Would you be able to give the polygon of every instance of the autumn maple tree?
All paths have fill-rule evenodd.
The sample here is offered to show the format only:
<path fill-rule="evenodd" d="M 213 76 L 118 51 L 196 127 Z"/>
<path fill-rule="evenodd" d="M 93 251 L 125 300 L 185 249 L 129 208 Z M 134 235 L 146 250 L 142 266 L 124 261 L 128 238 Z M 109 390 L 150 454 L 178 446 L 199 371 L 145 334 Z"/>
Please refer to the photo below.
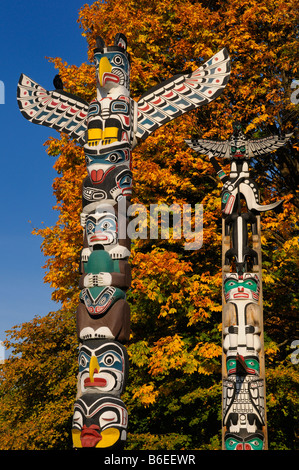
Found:
<path fill-rule="evenodd" d="M 279 133 L 293 132 L 292 142 L 271 155 L 252 162 L 251 173 L 259 185 L 262 204 L 281 198 L 285 200 L 281 214 L 270 212 L 262 215 L 263 283 L 269 449 L 294 449 L 296 437 L 294 429 L 298 416 L 298 366 L 290 361 L 292 341 L 296 340 L 296 313 L 298 305 L 298 195 L 296 181 L 298 173 L 298 105 L 291 102 L 292 83 L 298 76 L 298 36 L 295 0 L 234 0 L 216 1 L 166 0 L 108 0 L 82 6 L 78 21 L 89 46 L 88 61 L 79 67 L 67 64 L 60 58 L 50 59 L 58 70 L 66 90 L 90 101 L 95 95 L 96 85 L 92 62 L 96 36 L 102 36 L 109 45 L 118 31 L 127 35 L 131 62 L 131 96 L 136 100 L 151 87 L 177 73 L 193 70 L 225 46 L 230 53 L 232 70 L 230 81 L 222 95 L 210 104 L 183 116 L 160 128 L 133 151 L 133 203 L 140 203 L 149 208 L 150 204 L 203 204 L 203 246 L 198 250 L 185 250 L 184 239 L 137 239 L 133 241 L 130 261 L 133 273 L 132 285 L 127 297 L 131 307 L 131 339 L 127 347 L 130 359 L 129 383 L 123 398 L 129 412 L 129 428 L 128 449 L 221 449 L 221 238 L 220 183 L 208 158 L 197 155 L 183 142 L 196 133 L 200 138 L 227 139 L 232 132 L 232 122 L 240 120 L 247 135 L 254 138 Z M 1 369 L 0 400 L 1 449 L 66 449 L 70 447 L 70 424 L 76 391 L 77 357 L 77 341 L 75 331 L 75 312 L 79 298 L 78 263 L 82 240 L 80 221 L 82 180 L 86 174 L 83 150 L 63 133 L 45 143 L 58 175 L 52 186 L 57 202 L 58 220 L 56 226 L 35 230 L 43 238 L 42 249 L 47 259 L 45 279 L 54 289 L 53 299 L 61 302 L 61 309 L 16 327 L 8 333 L 6 345 L 14 351 Z"/>

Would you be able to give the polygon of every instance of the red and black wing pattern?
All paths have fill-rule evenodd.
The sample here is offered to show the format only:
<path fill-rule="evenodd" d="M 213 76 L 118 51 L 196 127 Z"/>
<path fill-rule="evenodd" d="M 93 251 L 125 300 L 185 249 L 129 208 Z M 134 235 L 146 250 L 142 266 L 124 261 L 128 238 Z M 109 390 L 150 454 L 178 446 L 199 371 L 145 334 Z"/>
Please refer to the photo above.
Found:
<path fill-rule="evenodd" d="M 224 48 L 191 74 L 176 75 L 152 88 L 142 96 L 138 102 L 138 128 L 136 136 L 143 140 L 147 138 L 149 134 L 161 126 L 175 118 L 189 111 L 198 107 L 209 103 L 220 95 L 228 82 L 230 73 L 230 59 L 227 50 Z"/>
<path fill-rule="evenodd" d="M 70 94 L 61 90 L 49 91 L 46 90 L 24 74 L 20 75 L 17 91 L 17 100 L 21 112 L 26 119 L 37 124 L 53 128 L 68 135 L 76 140 L 82 145 L 84 145 L 85 132 L 87 128 L 86 121 L 89 104 L 84 100 L 75 95 Z"/>

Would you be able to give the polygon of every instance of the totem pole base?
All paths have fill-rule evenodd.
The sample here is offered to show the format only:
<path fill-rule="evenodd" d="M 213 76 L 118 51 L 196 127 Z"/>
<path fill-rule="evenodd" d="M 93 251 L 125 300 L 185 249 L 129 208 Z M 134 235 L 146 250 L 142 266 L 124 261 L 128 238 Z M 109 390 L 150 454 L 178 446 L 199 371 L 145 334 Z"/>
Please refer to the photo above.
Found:
<path fill-rule="evenodd" d="M 223 406 L 222 445 L 222 450 L 268 450 L 268 445 L 266 419 L 265 392 L 265 376 L 263 326 L 263 309 L 261 255 L 260 216 L 257 216 L 257 234 L 252 236 L 252 246 L 258 256 L 258 264 L 253 265 L 250 273 L 244 273 L 243 277 L 233 272 L 231 266 L 225 263 L 225 255 L 231 248 L 231 242 L 230 237 L 226 235 L 225 218 L 222 223 L 222 274 L 224 282 L 224 287 L 222 295 L 223 312 L 222 317 L 222 342 L 223 346 L 222 363 L 222 402 Z M 257 281 L 257 293 L 254 297 L 250 297 L 251 285 L 256 286 L 252 281 L 255 276 Z M 229 294 L 230 290 L 234 291 L 233 295 Z"/>

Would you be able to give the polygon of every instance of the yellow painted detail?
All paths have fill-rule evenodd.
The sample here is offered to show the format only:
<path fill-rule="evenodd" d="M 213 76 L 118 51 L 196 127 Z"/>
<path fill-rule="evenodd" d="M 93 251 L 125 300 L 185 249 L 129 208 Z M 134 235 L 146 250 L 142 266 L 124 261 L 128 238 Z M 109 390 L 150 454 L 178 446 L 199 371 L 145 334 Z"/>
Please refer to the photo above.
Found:
<path fill-rule="evenodd" d="M 120 436 L 120 432 L 118 429 L 114 428 L 109 428 L 101 432 L 101 435 L 102 439 L 96 444 L 96 448 L 104 448 L 109 447 L 116 443 L 118 440 Z M 78 448 L 82 448 L 81 437 L 80 439 L 81 433 L 81 431 L 77 429 L 73 429 L 72 431 L 72 435 L 73 447 Z"/>
<path fill-rule="evenodd" d="M 72 436 L 73 446 L 77 448 L 82 448 L 81 437 L 80 439 L 81 431 L 77 429 L 73 429 L 72 432 Z"/>
<path fill-rule="evenodd" d="M 112 68 L 110 63 L 107 57 L 102 57 L 99 64 L 99 76 L 100 86 L 103 86 L 103 77 L 104 73 L 111 73 Z"/>
<path fill-rule="evenodd" d="M 103 138 L 103 145 L 109 144 L 118 140 L 118 128 L 116 127 L 109 127 L 104 129 L 102 140 Z"/>
<path fill-rule="evenodd" d="M 102 136 L 103 132 L 102 129 L 98 128 L 90 128 L 92 129 L 88 129 L 88 144 L 89 146 L 93 146 L 98 145 L 101 140 L 102 140 Z"/>
<path fill-rule="evenodd" d="M 99 372 L 100 369 L 97 358 L 96 356 L 92 356 L 90 361 L 89 368 L 89 373 L 90 381 L 92 382 L 95 380 L 93 379 L 95 368 Z"/>
<path fill-rule="evenodd" d="M 102 140 L 102 145 L 105 145 L 118 141 L 118 135 L 119 129 L 116 127 L 108 127 L 103 130 L 98 128 L 93 128 L 88 130 L 88 145 L 91 146 L 95 146 L 99 144 Z"/>
<path fill-rule="evenodd" d="M 116 443 L 120 436 L 120 431 L 117 429 L 112 427 L 106 429 L 101 433 L 102 439 L 97 443 L 96 448 L 102 448 L 109 447 Z"/>

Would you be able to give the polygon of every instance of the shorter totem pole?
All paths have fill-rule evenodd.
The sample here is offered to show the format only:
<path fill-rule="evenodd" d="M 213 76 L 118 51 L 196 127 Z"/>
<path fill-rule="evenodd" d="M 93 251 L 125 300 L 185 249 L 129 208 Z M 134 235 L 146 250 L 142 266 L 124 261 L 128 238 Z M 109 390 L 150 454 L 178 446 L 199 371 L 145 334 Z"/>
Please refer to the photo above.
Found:
<path fill-rule="evenodd" d="M 265 407 L 265 386 L 263 330 L 262 269 L 261 250 L 260 213 L 269 210 L 280 210 L 283 200 L 267 205 L 260 205 L 259 200 L 259 191 L 255 182 L 250 178 L 248 163 L 250 158 L 269 153 L 286 143 L 291 134 L 284 137 L 272 136 L 264 139 L 250 140 L 243 134 L 239 123 L 235 123 L 232 136 L 226 141 L 217 141 L 198 139 L 186 140 L 187 144 L 198 153 L 208 155 L 212 164 L 223 184 L 221 195 L 222 225 L 222 248 L 223 300 L 222 321 L 223 334 L 222 385 L 223 425 L 223 450 L 261 450 L 267 448 L 267 431 Z M 229 177 L 225 174 L 215 157 L 231 160 Z"/>
<path fill-rule="evenodd" d="M 117 33 L 112 46 L 106 46 L 102 37 L 97 37 L 94 57 L 96 76 L 96 98 L 90 103 L 65 91 L 58 75 L 54 81 L 57 90 L 47 91 L 27 76 L 21 75 L 18 87 L 18 103 L 23 116 L 31 122 L 53 128 L 76 140 L 84 149 L 87 173 L 82 185 L 82 203 L 81 224 L 84 230 L 83 243 L 80 259 L 79 302 L 76 313 L 79 354 L 78 390 L 74 408 L 72 427 L 73 446 L 77 448 L 122 449 L 126 443 L 128 414 L 121 397 L 127 382 L 129 364 L 125 346 L 130 338 L 130 307 L 126 299 L 126 293 L 131 283 L 131 273 L 129 261 L 131 242 L 127 234 L 127 217 L 132 191 L 131 153 L 139 139 L 144 140 L 159 127 L 190 110 L 209 103 L 220 95 L 228 82 L 230 71 L 230 60 L 226 49 L 221 50 L 200 67 L 190 74 L 178 74 L 147 91 L 136 103 L 130 96 L 130 59 L 125 35 Z"/>

